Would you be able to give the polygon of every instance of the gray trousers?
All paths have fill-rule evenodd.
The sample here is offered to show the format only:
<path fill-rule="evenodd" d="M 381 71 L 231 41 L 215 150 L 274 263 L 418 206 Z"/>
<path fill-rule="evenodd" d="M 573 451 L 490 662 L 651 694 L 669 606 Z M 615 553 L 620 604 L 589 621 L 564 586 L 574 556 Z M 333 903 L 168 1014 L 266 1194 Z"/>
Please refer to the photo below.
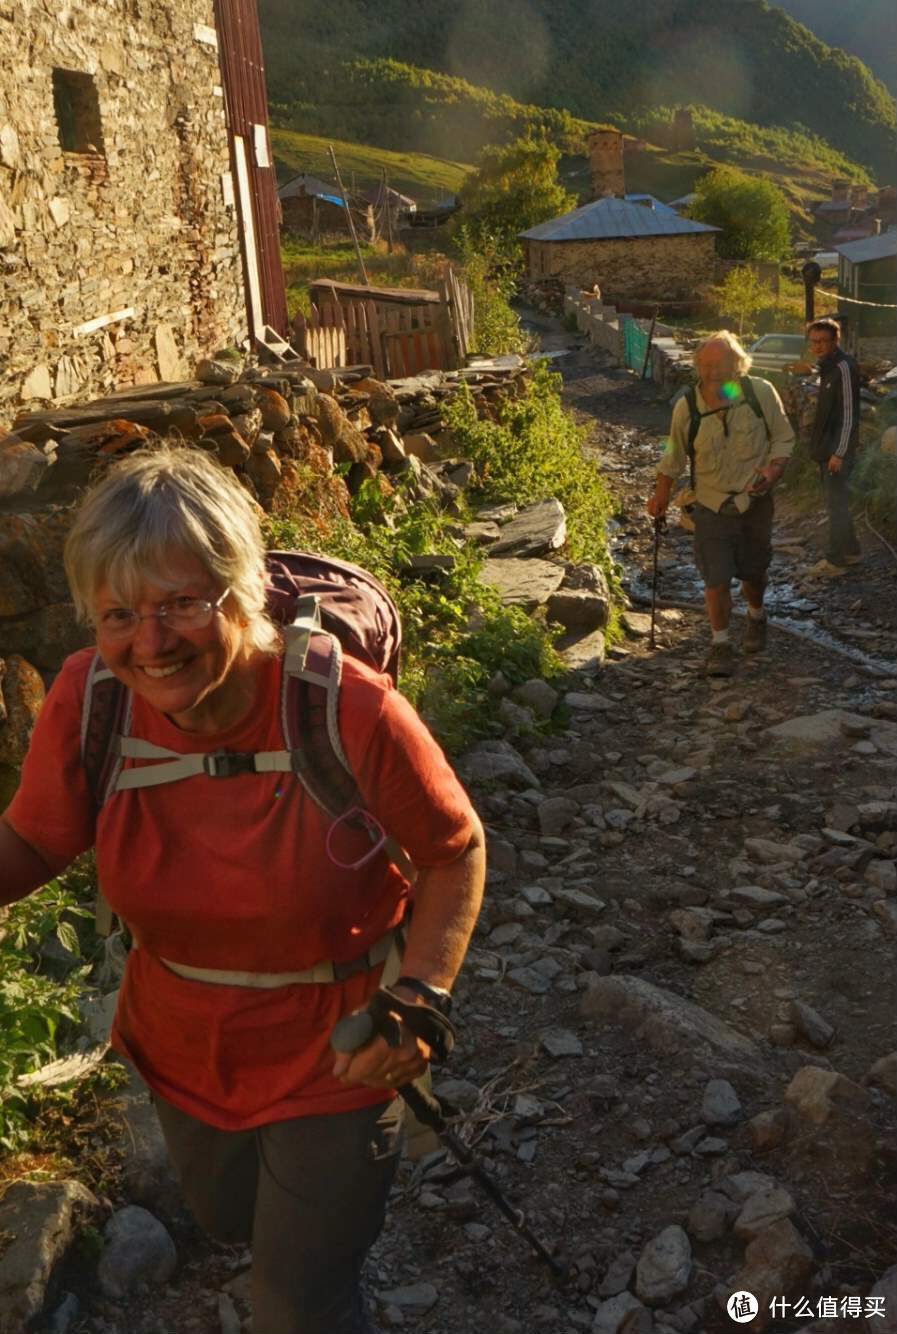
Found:
<path fill-rule="evenodd" d="M 296 1118 L 241 1132 L 223 1132 L 187 1115 L 156 1097 L 154 1102 L 168 1150 L 190 1208 L 202 1227 L 220 1241 L 252 1245 L 253 1334 L 376 1334 L 365 1316 L 359 1278 L 366 1252 L 381 1231 L 388 1194 L 401 1156 L 402 1100 L 344 1113 Z"/>

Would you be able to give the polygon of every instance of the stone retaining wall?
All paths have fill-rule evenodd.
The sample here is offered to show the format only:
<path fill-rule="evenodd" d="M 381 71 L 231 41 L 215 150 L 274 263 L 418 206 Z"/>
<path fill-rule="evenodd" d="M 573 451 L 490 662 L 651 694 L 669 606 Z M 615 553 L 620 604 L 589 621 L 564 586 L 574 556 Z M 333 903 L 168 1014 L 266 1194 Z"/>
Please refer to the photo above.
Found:
<path fill-rule="evenodd" d="M 591 344 L 609 353 L 622 366 L 625 362 L 622 325 L 626 318 L 633 318 L 618 312 L 615 306 L 605 305 L 599 297 L 568 286 L 564 300 L 564 315 L 575 315 L 578 329 L 589 336 Z M 674 389 L 691 379 L 692 352 L 679 344 L 666 326 L 657 325 L 651 347 L 651 379 L 659 385 Z M 639 319 L 646 332 L 650 327 L 650 320 Z"/>
<path fill-rule="evenodd" d="M 63 7 L 22 0 L 0 10 L 0 263 L 4 271 L 0 310 L 0 410 L 20 403 L 67 402 L 129 384 L 181 379 L 198 356 L 243 339 L 247 330 L 242 275 L 212 0 L 140 0 L 71 0 Z"/>

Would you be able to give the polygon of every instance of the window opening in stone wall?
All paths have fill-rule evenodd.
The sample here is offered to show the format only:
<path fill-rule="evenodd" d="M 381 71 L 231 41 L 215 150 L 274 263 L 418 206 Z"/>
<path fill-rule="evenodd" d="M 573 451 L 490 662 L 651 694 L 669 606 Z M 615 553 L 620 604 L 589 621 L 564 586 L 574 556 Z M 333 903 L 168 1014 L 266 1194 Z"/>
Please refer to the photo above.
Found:
<path fill-rule="evenodd" d="M 54 69 L 52 75 L 54 106 L 60 142 L 64 152 L 105 156 L 98 95 L 93 76 L 82 72 L 59 69 Z"/>

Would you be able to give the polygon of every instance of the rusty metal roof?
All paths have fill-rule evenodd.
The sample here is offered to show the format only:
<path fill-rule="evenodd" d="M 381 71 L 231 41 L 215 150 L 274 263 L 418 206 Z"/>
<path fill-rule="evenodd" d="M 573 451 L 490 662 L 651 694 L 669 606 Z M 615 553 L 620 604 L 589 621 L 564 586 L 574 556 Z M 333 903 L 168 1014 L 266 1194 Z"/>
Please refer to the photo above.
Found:
<path fill-rule="evenodd" d="M 310 292 L 319 291 L 326 295 L 332 293 L 349 298 L 392 302 L 402 304 L 440 303 L 442 299 L 439 292 L 423 289 L 378 287 L 334 281 L 327 278 L 318 278 L 309 284 Z"/>
<path fill-rule="evenodd" d="M 609 197 L 588 203 L 566 214 L 520 233 L 522 239 L 556 242 L 651 237 L 717 232 L 721 229 L 678 216 L 672 212 L 651 209 L 619 198 Z"/>

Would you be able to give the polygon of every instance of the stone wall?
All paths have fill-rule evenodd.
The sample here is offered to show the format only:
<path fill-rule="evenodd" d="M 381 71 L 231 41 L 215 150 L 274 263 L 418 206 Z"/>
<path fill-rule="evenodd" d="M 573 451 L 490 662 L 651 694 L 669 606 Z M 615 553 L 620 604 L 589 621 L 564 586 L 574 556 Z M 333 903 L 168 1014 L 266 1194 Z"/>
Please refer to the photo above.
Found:
<path fill-rule="evenodd" d="M 619 314 L 614 306 L 604 304 L 600 296 L 571 287 L 566 288 L 564 299 L 564 315 L 573 315 L 580 331 L 588 335 L 591 345 L 610 354 L 618 365 L 625 365 L 625 349 L 623 325 L 628 316 Z M 677 342 L 672 328 L 656 323 L 649 358 L 649 377 L 659 386 L 674 391 L 692 380 L 692 351 Z M 637 321 L 646 333 L 650 329 L 651 320 Z"/>
<path fill-rule="evenodd" d="M 889 336 L 861 336 L 855 343 L 855 355 L 862 361 L 886 360 L 897 363 L 897 335 L 893 334 Z"/>
<path fill-rule="evenodd" d="M 697 233 L 676 236 L 615 239 L 599 241 L 555 242 L 530 241 L 529 246 L 530 277 L 535 278 L 557 277 L 586 289 L 598 284 L 605 299 L 611 303 L 634 299 L 693 300 L 698 291 L 713 282 L 715 261 L 714 233 Z"/>
<path fill-rule="evenodd" d="M 21 402 L 69 401 L 130 384 L 181 378 L 199 355 L 243 339 L 246 333 L 242 274 L 212 0 L 69 0 L 64 7 L 46 0 L 20 0 L 0 8 L 0 264 L 4 274 L 0 307 L 0 418 Z"/>

